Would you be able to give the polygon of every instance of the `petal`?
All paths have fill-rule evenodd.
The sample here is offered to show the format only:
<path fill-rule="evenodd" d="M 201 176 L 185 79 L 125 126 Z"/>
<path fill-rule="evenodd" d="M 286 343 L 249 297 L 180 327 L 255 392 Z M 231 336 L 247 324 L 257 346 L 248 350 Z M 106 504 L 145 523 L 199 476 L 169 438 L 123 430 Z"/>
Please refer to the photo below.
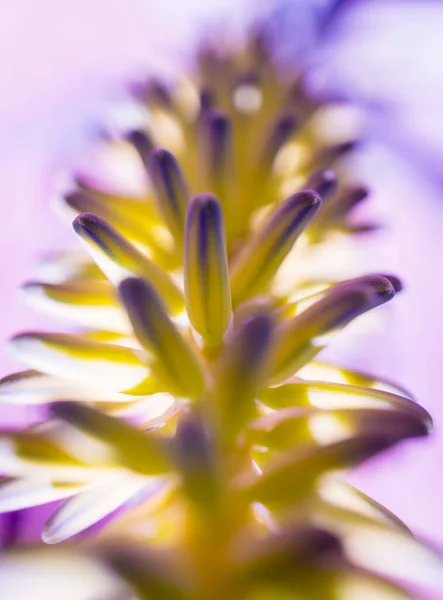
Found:
<path fill-rule="evenodd" d="M 366 278 L 359 278 L 342 283 L 332 287 L 324 293 L 319 301 L 309 307 L 300 314 L 283 322 L 277 327 L 276 336 L 277 341 L 275 354 L 273 358 L 273 376 L 272 381 L 280 381 L 284 378 L 291 375 L 308 362 L 326 345 L 327 335 L 331 334 L 344 327 L 357 317 L 377 306 L 389 300 L 396 294 L 390 281 L 381 276 L 370 276 Z"/>
<path fill-rule="evenodd" d="M 288 112 L 279 115 L 269 132 L 268 138 L 263 149 L 261 160 L 264 165 L 271 166 L 278 152 L 290 139 L 295 132 L 298 124 L 297 120 L 293 114 Z"/>
<path fill-rule="evenodd" d="M 148 170 L 155 191 L 155 195 L 159 211 L 178 245 L 181 247 L 184 235 L 186 212 L 189 199 L 189 192 L 183 175 L 178 163 L 172 154 L 166 150 L 161 148 L 155 150 L 150 154 L 148 162 Z"/>
<path fill-rule="evenodd" d="M 123 236 L 151 250 L 152 254 L 161 261 L 168 257 L 170 250 L 167 238 L 158 223 L 149 215 L 144 215 L 144 205 L 140 201 L 138 213 L 130 214 L 125 209 L 125 203 L 113 198 L 106 197 L 102 198 L 86 193 L 80 189 L 66 195 L 59 200 L 60 204 L 67 214 L 70 222 L 81 213 L 91 213 L 104 219 Z"/>
<path fill-rule="evenodd" d="M 295 408 L 287 408 L 258 419 L 251 424 L 249 436 L 252 442 L 272 449 L 282 450 L 291 448 L 298 444 L 315 441 L 320 444 L 328 444 L 357 436 L 373 436 L 378 435 L 388 439 L 399 440 L 427 435 L 429 431 L 427 424 L 428 418 L 424 421 L 418 416 L 408 411 L 399 410 L 368 408 L 338 409 L 334 410 L 310 408 L 305 409 Z"/>
<path fill-rule="evenodd" d="M 273 319 L 268 313 L 251 315 L 235 327 L 231 336 L 226 342 L 215 369 L 215 402 L 220 415 L 222 433 L 229 438 L 237 433 L 254 414 L 255 410 L 255 400 L 257 393 L 266 377 L 273 338 Z"/>
<path fill-rule="evenodd" d="M 184 274 L 186 307 L 189 318 L 194 328 L 201 334 L 208 345 L 216 345 L 220 342 L 229 322 L 231 314 L 231 300 L 227 257 L 222 210 L 218 201 L 214 196 L 201 194 L 193 199 L 189 207 L 186 226 Z"/>
<path fill-rule="evenodd" d="M 205 113 L 202 121 L 201 142 L 201 151 L 206 188 L 214 192 L 221 202 L 228 217 L 233 216 L 232 198 L 235 193 L 234 184 L 235 172 L 233 150 L 232 125 L 228 114 L 218 110 L 210 110 Z"/>
<path fill-rule="evenodd" d="M 313 217 L 320 206 L 321 200 L 316 192 L 307 190 L 294 194 L 278 205 L 236 257 L 230 269 L 233 304 L 237 305 L 242 301 L 262 290 L 270 281 L 300 235 Z"/>
<path fill-rule="evenodd" d="M 364 372 L 349 369 L 341 366 L 333 365 L 317 361 L 312 361 L 301 368 L 297 373 L 298 377 L 316 382 L 326 382 L 342 384 L 347 383 L 352 385 L 365 387 L 387 392 L 404 397 L 411 400 L 413 397 L 409 391 L 394 382 L 374 376 Z"/>
<path fill-rule="evenodd" d="M 421 586 L 427 590 L 439 590 L 440 594 L 443 587 L 443 557 L 440 551 L 429 544 L 418 539 L 403 529 L 375 520 L 336 506 L 325 505 L 318 510 L 315 520 L 319 526 L 326 527 L 340 537 L 347 557 L 358 567 L 377 573 L 382 576 Z"/>
<path fill-rule="evenodd" d="M 317 192 L 323 200 L 332 196 L 337 192 L 337 177 L 335 171 L 328 169 L 318 170 L 312 173 L 304 186 L 305 189 L 311 189 Z M 323 207 L 320 214 L 323 214 L 324 207 Z M 314 225 L 315 228 L 316 221 Z"/>
<path fill-rule="evenodd" d="M 0 513 L 24 509 L 45 504 L 70 497 L 82 491 L 83 486 L 72 484 L 58 485 L 48 481 L 43 478 L 37 478 L 32 477 L 11 481 L 0 485 Z"/>
<path fill-rule="evenodd" d="M 318 478 L 329 471 L 346 469 L 359 464 L 395 444 L 399 440 L 373 436 L 351 437 L 345 440 L 322 446 L 311 445 L 299 447 L 286 453 L 272 464 L 267 465 L 263 473 L 260 477 L 249 475 L 241 478 L 238 482 L 239 491 L 246 495 L 252 501 L 274 506 L 289 506 L 312 493 Z"/>
<path fill-rule="evenodd" d="M 102 219 L 94 215 L 85 213 L 75 219 L 73 225 L 76 232 L 85 244 L 94 260 L 112 282 L 117 284 L 129 274 L 135 274 L 144 278 L 152 284 L 163 299 L 174 312 L 180 312 L 184 304 L 182 295 L 166 272 L 138 250 Z"/>
<path fill-rule="evenodd" d="M 54 317 L 66 318 L 90 328 L 96 328 L 123 333 L 128 333 L 130 329 L 128 320 L 117 300 L 114 288 L 107 281 L 78 281 L 55 284 L 39 282 L 29 282 L 22 287 L 22 293 L 29 304 Z"/>
<path fill-rule="evenodd" d="M 331 505 L 336 506 L 345 510 L 355 512 L 362 516 L 394 527 L 409 534 L 411 533 L 409 529 L 398 517 L 385 507 L 347 482 L 337 477 L 326 477 L 323 481 L 319 482 L 318 492 L 321 499 Z"/>
<path fill-rule="evenodd" d="M 208 516 L 211 520 L 220 518 L 220 500 L 223 493 L 223 484 L 220 469 L 217 463 L 214 442 L 208 434 L 201 420 L 197 416 L 185 414 L 179 421 L 174 440 L 174 455 L 176 464 L 182 479 L 183 488 L 188 497 L 192 502 L 197 504 L 202 516 Z"/>
<path fill-rule="evenodd" d="M 122 282 L 119 289 L 124 304 L 136 335 L 141 344 L 154 355 L 155 360 L 152 366 L 154 372 L 172 391 L 180 395 L 194 397 L 201 394 L 204 387 L 203 372 L 196 355 L 188 343 L 182 336 L 168 315 L 165 308 L 153 288 L 142 280 L 135 278 L 129 278 Z"/>
<path fill-rule="evenodd" d="M 143 478 L 125 476 L 117 477 L 111 482 L 94 486 L 63 502 L 55 511 L 46 523 L 41 537 L 45 543 L 52 544 L 59 543 L 83 531 L 115 511 L 126 502 L 144 490 L 154 493 L 159 483 L 157 479 L 149 483 Z"/>
<path fill-rule="evenodd" d="M 32 368 L 55 377 L 65 378 L 81 385 L 100 386 L 107 390 L 122 391 L 132 388 L 140 384 L 148 377 L 150 370 L 138 351 L 118 345 L 89 340 L 82 336 L 73 334 L 25 333 L 12 338 L 9 347 L 14 357 L 25 363 Z"/>
<path fill-rule="evenodd" d="M 170 467 L 167 449 L 162 440 L 152 434 L 146 433 L 124 421 L 110 416 L 88 406 L 66 402 L 58 402 L 51 405 L 51 410 L 55 416 L 81 431 L 104 443 L 111 448 L 118 461 L 127 468 L 141 474 L 150 475 L 160 474 L 168 471 Z"/>
<path fill-rule="evenodd" d="M 0 399 L 2 403 L 17 404 L 47 404 L 57 400 L 111 403 L 122 404 L 145 400 L 150 396 L 136 396 L 105 390 L 101 387 L 90 385 L 78 385 L 72 381 L 46 375 L 37 371 L 28 370 L 7 376 L 0 380 Z"/>
<path fill-rule="evenodd" d="M 103 279 L 103 275 L 96 265 L 90 259 L 86 252 L 81 249 L 78 251 L 65 251 L 53 252 L 45 256 L 37 265 L 35 272 L 35 276 L 40 280 L 49 283 L 63 283 L 67 280 L 79 278 L 82 281 L 91 279 L 94 280 L 99 280 Z"/>

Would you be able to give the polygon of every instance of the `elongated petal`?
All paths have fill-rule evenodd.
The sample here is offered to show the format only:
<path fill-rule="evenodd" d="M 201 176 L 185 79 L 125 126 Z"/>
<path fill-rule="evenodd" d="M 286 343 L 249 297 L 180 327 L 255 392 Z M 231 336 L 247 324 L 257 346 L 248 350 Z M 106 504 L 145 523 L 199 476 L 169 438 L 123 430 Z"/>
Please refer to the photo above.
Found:
<path fill-rule="evenodd" d="M 156 149 L 149 155 L 148 168 L 150 177 L 155 190 L 158 208 L 166 223 L 179 246 L 182 244 L 184 235 L 186 212 L 187 206 L 189 199 L 189 192 L 179 165 L 173 155 L 165 149 Z"/>
<path fill-rule="evenodd" d="M 138 210 L 134 210 L 134 203 L 127 207 L 124 199 L 108 197 L 100 197 L 96 194 L 91 194 L 81 190 L 77 190 L 64 196 L 60 201 L 67 210 L 70 222 L 81 213 L 93 213 L 104 219 L 122 235 L 135 242 L 149 248 L 156 258 L 161 260 L 168 256 L 168 239 L 161 235 L 161 229 L 151 213 L 145 214 L 145 206 L 140 200 Z"/>
<path fill-rule="evenodd" d="M 66 402 L 58 402 L 51 405 L 51 410 L 56 417 L 68 423 L 72 426 L 104 443 L 110 447 L 122 465 L 138 473 L 146 475 L 155 475 L 167 472 L 170 467 L 167 450 L 161 439 L 155 437 L 151 434 L 142 432 L 140 429 L 85 405 Z"/>
<path fill-rule="evenodd" d="M 67 379 L 49 376 L 37 371 L 28 370 L 16 373 L 5 377 L 0 380 L 0 398 L 2 403 L 34 405 L 47 404 L 56 400 L 64 400 L 75 401 L 126 404 L 149 398 L 144 396 L 135 396 L 111 391 L 100 386 L 88 384 L 80 385 L 73 381 Z"/>
<path fill-rule="evenodd" d="M 295 408 L 288 408 L 263 417 L 251 424 L 251 431 L 250 435 L 253 442 L 272 449 L 287 449 L 308 441 L 314 441 L 323 444 L 338 441 L 360 435 L 368 436 L 379 435 L 389 439 L 400 440 L 408 438 L 424 436 L 429 432 L 427 424 L 428 416 L 425 412 L 426 422 L 408 411 L 386 409 L 366 408 L 338 409 L 333 410 L 310 408 L 305 409 Z"/>
<path fill-rule="evenodd" d="M 385 507 L 344 480 L 337 477 L 331 477 L 324 480 L 319 483 L 318 493 L 322 500 L 345 510 L 355 512 L 369 519 L 373 519 L 377 521 L 397 528 L 404 532 L 413 535 L 405 523 Z"/>
<path fill-rule="evenodd" d="M 228 267 L 222 211 L 220 205 L 214 196 L 202 194 L 194 198 L 189 207 L 187 218 L 185 244 L 185 259 L 184 270 L 186 307 L 189 318 L 194 328 L 201 334 L 208 345 L 215 345 L 219 343 L 229 323 L 231 312 L 231 300 Z"/>
<path fill-rule="evenodd" d="M 203 164 L 205 171 L 207 187 L 214 191 L 215 195 L 219 198 L 227 214 L 231 215 L 229 198 L 234 192 L 233 185 L 235 175 L 232 136 L 232 128 L 230 120 L 227 114 L 217 110 L 211 110 L 206 112 L 202 125 L 202 152 Z"/>
<path fill-rule="evenodd" d="M 130 273 L 144 278 L 151 283 L 173 312 L 178 312 L 182 309 L 184 304 L 182 295 L 166 272 L 138 250 L 102 219 L 94 215 L 85 213 L 75 219 L 73 225 L 76 232 L 85 243 L 93 259 L 113 283 L 117 284 Z"/>
<path fill-rule="evenodd" d="M 223 434 L 229 437 L 239 431 L 254 413 L 254 400 L 267 374 L 268 364 L 272 346 L 273 334 L 273 320 L 269 314 L 264 313 L 250 316 L 240 323 L 233 333 L 232 338 L 226 345 L 220 357 L 216 372 L 216 383 L 215 396 L 221 418 Z"/>
<path fill-rule="evenodd" d="M 261 392 L 260 398 L 268 407 L 279 410 L 286 407 L 295 406 L 301 407 L 312 406 L 327 410 L 354 409 L 352 408 L 368 409 L 372 408 L 378 410 L 386 409 L 397 410 L 411 414 L 424 423 L 429 430 L 432 426 L 432 420 L 429 414 L 425 409 L 409 398 L 388 392 L 383 391 L 372 388 L 356 386 L 338 383 L 325 383 L 321 381 L 312 381 L 308 382 L 300 380 L 293 382 L 285 383 L 279 386 L 267 388 Z"/>
<path fill-rule="evenodd" d="M 148 483 L 145 479 L 133 477 L 124 476 L 115 478 L 112 482 L 95 486 L 67 500 L 60 505 L 45 524 L 42 535 L 43 541 L 49 544 L 59 543 L 85 530 L 116 510 L 129 500 L 148 487 L 154 492 L 158 484 L 157 480 Z"/>
<path fill-rule="evenodd" d="M 77 384 L 96 386 L 103 386 L 104 390 L 123 391 L 134 387 L 141 383 L 148 377 L 150 370 L 140 353 L 132 349 L 118 345 L 93 341 L 74 334 L 24 333 L 13 338 L 9 343 L 9 347 L 14 357 L 31 367 L 46 374 L 59 378 L 63 377 Z"/>
<path fill-rule="evenodd" d="M 369 388 L 387 392 L 412 400 L 413 396 L 410 392 L 396 383 L 364 372 L 348 369 L 344 367 L 313 360 L 298 371 L 297 376 L 303 379 L 317 382 L 347 384 Z"/>
<path fill-rule="evenodd" d="M 21 473 L 22 462 L 29 463 L 36 466 L 49 467 L 53 466 L 65 469 L 80 467 L 84 467 L 81 461 L 74 457 L 53 438 L 49 432 L 27 430 L 29 431 L 0 431 L 0 458 L 1 472 L 14 477 L 16 472 Z"/>
<path fill-rule="evenodd" d="M 271 166 L 277 154 L 277 153 L 284 144 L 287 143 L 296 130 L 298 124 L 295 116 L 291 113 L 284 113 L 278 117 L 270 131 L 263 150 L 261 159 L 263 164 L 267 166 Z"/>
<path fill-rule="evenodd" d="M 277 347 L 273 360 L 273 381 L 277 381 L 292 374 L 309 361 L 326 345 L 327 335 L 340 329 L 365 312 L 391 299 L 396 294 L 392 285 L 386 278 L 379 276 L 371 276 L 367 281 L 362 278 L 337 285 L 329 289 L 320 300 L 296 316 L 281 323 L 276 332 Z"/>
<path fill-rule="evenodd" d="M 363 462 L 371 457 L 395 444 L 399 440 L 373 436 L 352 437 L 342 441 L 323 446 L 303 446 L 290 451 L 273 466 L 268 466 L 261 477 L 251 476 L 239 482 L 240 489 L 253 501 L 275 506 L 289 506 L 311 493 L 318 478 L 325 473 L 329 471 L 349 468 Z"/>
<path fill-rule="evenodd" d="M 33 477 L 25 478 L 8 482 L 0 485 L 0 513 L 16 510 L 21 510 L 40 505 L 67 498 L 83 491 L 83 486 L 71 484 L 61 485 L 56 485 L 42 478 Z"/>
<path fill-rule="evenodd" d="M 174 440 L 174 454 L 176 463 L 182 479 L 183 486 L 190 500 L 198 505 L 201 511 L 209 515 L 210 520 L 219 518 L 218 512 L 220 497 L 223 492 L 220 467 L 216 460 L 216 455 L 212 440 L 208 432 L 205 428 L 205 424 L 195 416 L 185 414 L 179 422 Z"/>
<path fill-rule="evenodd" d="M 204 385 L 202 369 L 193 350 L 169 318 L 164 306 L 152 287 L 140 279 L 130 278 L 123 281 L 120 287 L 120 293 L 137 337 L 142 345 L 154 355 L 156 359 L 153 369 L 158 377 L 173 391 L 180 395 L 194 397 L 199 395 L 203 390 Z"/>
<path fill-rule="evenodd" d="M 99 328 L 108 331 L 116 331 L 122 333 L 128 333 L 130 329 L 128 320 L 118 303 L 113 286 L 105 281 L 86 282 L 68 282 L 61 284 L 52 284 L 40 282 L 29 282 L 23 286 L 22 292 L 27 302 L 42 311 L 52 316 L 68 319 L 90 328 Z"/>
<path fill-rule="evenodd" d="M 329 529 L 341 538 L 344 550 L 349 559 L 356 566 L 405 583 L 421 586 L 423 590 L 437 590 L 440 594 L 443 587 L 443 556 L 441 552 L 430 544 L 417 539 L 407 531 L 391 525 L 336 506 L 326 505 L 317 507 L 313 504 L 313 509 L 316 514 L 316 522 Z"/>
<path fill-rule="evenodd" d="M 288 198 L 275 209 L 241 251 L 234 261 L 230 270 L 233 304 L 235 305 L 254 294 L 261 291 L 270 281 L 300 235 L 313 217 L 320 206 L 321 200 L 316 192 L 308 190 L 296 193 Z"/>

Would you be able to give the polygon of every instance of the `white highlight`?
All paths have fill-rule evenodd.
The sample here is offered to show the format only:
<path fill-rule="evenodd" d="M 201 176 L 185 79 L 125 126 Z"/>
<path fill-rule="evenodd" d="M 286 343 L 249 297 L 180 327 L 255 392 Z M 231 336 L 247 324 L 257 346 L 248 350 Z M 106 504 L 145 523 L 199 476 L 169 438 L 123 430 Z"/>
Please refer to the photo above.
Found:
<path fill-rule="evenodd" d="M 351 428 L 338 417 L 330 414 L 315 414 L 309 418 L 309 429 L 312 435 L 317 442 L 322 445 L 326 445 L 341 441 L 349 437 L 353 432 Z"/>
<path fill-rule="evenodd" d="M 258 111 L 262 105 L 263 99 L 262 93 L 259 88 L 254 85 L 248 84 L 238 86 L 233 94 L 233 102 L 236 109 L 244 113 L 253 113 Z"/>

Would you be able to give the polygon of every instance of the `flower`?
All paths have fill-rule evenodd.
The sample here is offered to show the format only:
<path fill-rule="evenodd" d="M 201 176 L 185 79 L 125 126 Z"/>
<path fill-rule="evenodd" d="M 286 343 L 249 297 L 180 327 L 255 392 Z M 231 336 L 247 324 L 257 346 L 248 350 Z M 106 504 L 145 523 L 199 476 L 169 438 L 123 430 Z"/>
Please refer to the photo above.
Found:
<path fill-rule="evenodd" d="M 296 594 L 322 598 L 351 598 L 349 589 L 392 599 L 409 597 L 386 577 L 408 574 L 409 563 L 387 565 L 374 554 L 365 555 L 352 546 L 369 532 L 383 543 L 406 545 L 420 557 L 426 552 L 395 516 L 338 478 L 336 472 L 355 466 L 403 440 L 428 435 L 431 417 L 402 390 L 366 375 L 318 363 L 314 359 L 334 335 L 359 316 L 390 301 L 402 286 L 392 275 L 373 274 L 341 280 L 297 277 L 277 281 L 285 262 L 293 265 L 293 247 L 302 245 L 301 261 L 317 245 L 326 253 L 330 231 L 351 232 L 373 227 L 351 223 L 352 209 L 367 195 L 363 187 L 347 184 L 339 188 L 329 166 L 353 147 L 349 140 L 324 147 L 310 135 L 311 115 L 324 107 L 306 95 L 299 78 L 294 88 L 274 66 L 262 37 L 255 36 L 242 56 L 222 55 L 206 47 L 199 52 L 201 88 L 199 108 L 189 117 L 176 96 L 153 82 L 137 90 L 151 109 L 151 135 L 139 129 L 126 136 L 141 158 L 153 189 L 147 198 L 112 195 L 79 179 L 75 190 L 63 197 L 63 205 L 75 211 L 74 228 L 93 260 L 58 258 L 53 266 L 63 273 L 60 281 L 38 281 L 25 285 L 26 294 L 40 304 L 64 311 L 87 329 L 79 333 L 22 333 L 11 340 L 10 349 L 31 369 L 0 381 L 0 394 L 5 401 L 49 404 L 50 418 L 23 431 L 0 432 L 0 470 L 6 477 L 0 487 L 0 510 L 7 511 L 63 499 L 45 526 L 42 539 L 51 544 L 65 540 L 113 513 L 114 521 L 88 550 L 130 584 L 139 598 L 285 598 Z M 173 152 L 152 142 L 164 130 L 173 135 L 182 168 Z M 282 199 L 289 186 L 294 192 Z"/>

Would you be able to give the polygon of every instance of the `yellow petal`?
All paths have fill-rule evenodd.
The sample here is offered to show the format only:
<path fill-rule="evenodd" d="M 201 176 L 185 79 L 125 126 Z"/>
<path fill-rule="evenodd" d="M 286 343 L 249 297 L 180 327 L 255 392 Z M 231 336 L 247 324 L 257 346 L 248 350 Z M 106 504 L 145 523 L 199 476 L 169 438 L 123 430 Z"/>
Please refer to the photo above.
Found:
<path fill-rule="evenodd" d="M 230 269 L 233 302 L 235 306 L 247 298 L 263 290 L 275 275 L 277 270 L 293 246 L 295 242 L 313 217 L 320 206 L 321 200 L 316 192 L 308 190 L 296 193 L 278 205 L 236 257 Z"/>
<path fill-rule="evenodd" d="M 117 284 L 130 273 L 144 278 L 151 283 L 173 312 L 179 312 L 183 309 L 184 303 L 182 295 L 168 274 L 161 268 L 138 250 L 123 237 L 104 220 L 94 215 L 85 213 L 75 219 L 73 225 L 75 230 L 87 247 L 92 257 L 105 274 L 113 283 Z"/>
<path fill-rule="evenodd" d="M 229 323 L 231 312 L 231 301 L 228 268 L 222 210 L 215 196 L 202 194 L 193 199 L 189 207 L 186 226 L 184 275 L 185 279 L 185 291 L 186 307 L 189 318 L 193 326 L 203 337 L 207 345 L 218 345 Z"/>

